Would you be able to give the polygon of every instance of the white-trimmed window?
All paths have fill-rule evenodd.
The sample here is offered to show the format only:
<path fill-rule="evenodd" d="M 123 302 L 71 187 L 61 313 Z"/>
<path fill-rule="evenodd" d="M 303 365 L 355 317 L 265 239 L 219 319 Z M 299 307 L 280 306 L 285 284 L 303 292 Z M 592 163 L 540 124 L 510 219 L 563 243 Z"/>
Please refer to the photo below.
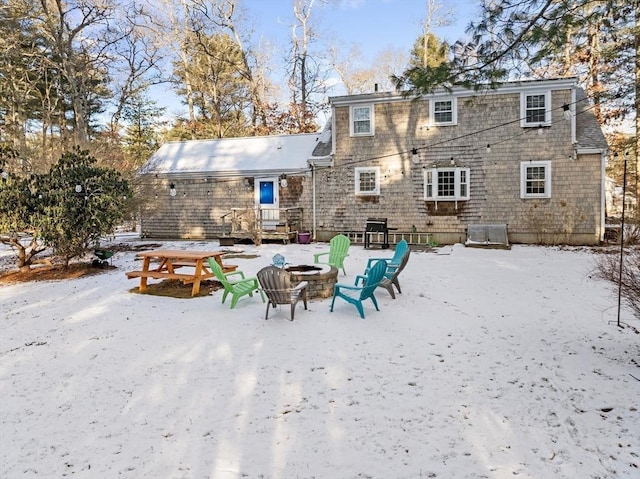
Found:
<path fill-rule="evenodd" d="M 468 200 L 470 196 L 469 186 L 470 168 L 450 167 L 452 168 L 430 168 L 424 170 L 424 199 L 428 201 L 455 201 Z"/>
<path fill-rule="evenodd" d="M 457 99 L 453 97 L 451 98 L 447 98 L 433 99 L 429 102 L 431 123 L 434 125 L 457 125 Z"/>
<path fill-rule="evenodd" d="M 350 107 L 350 136 L 370 136 L 374 134 L 374 109 L 373 105 L 359 105 Z"/>
<path fill-rule="evenodd" d="M 521 162 L 521 198 L 525 199 L 532 198 L 551 198 L 551 161 L 533 161 L 531 162 Z"/>
<path fill-rule="evenodd" d="M 521 127 L 534 127 L 542 125 L 551 125 L 551 91 L 544 91 L 542 92 L 521 92 Z"/>
<path fill-rule="evenodd" d="M 355 170 L 355 194 L 358 195 L 380 195 L 380 167 L 357 167 Z"/>

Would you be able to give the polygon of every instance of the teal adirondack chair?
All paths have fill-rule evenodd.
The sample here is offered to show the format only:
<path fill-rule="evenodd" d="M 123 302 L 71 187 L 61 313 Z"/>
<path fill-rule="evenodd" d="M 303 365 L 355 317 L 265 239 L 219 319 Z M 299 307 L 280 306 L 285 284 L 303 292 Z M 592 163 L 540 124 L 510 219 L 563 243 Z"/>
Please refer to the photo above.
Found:
<path fill-rule="evenodd" d="M 399 267 L 406 252 L 409 251 L 409 246 L 406 240 L 402 239 L 396 246 L 393 257 L 373 257 L 368 259 L 367 265 L 365 269 L 364 275 L 368 274 L 368 272 L 371 267 L 373 263 L 379 260 L 385 260 L 387 263 L 387 271 L 385 276 L 390 279 Z"/>
<path fill-rule="evenodd" d="M 208 262 L 211 270 L 218 281 L 222 284 L 224 291 L 222 299 L 223 304 L 230 293 L 232 295 L 230 309 L 234 308 L 240 298 L 247 295 L 252 297 L 254 291 L 258 291 L 264 304 L 265 300 L 264 295 L 260 289 L 258 281 L 256 277 L 246 277 L 242 271 L 236 271 L 224 273 L 220 265 L 216 262 L 215 258 L 208 258 Z M 238 276 L 241 278 L 234 280 L 229 278 L 233 276 Z"/>
<path fill-rule="evenodd" d="M 383 278 L 387 268 L 386 261 L 380 260 L 371 267 L 369 274 L 364 277 L 362 286 L 350 285 L 339 283 L 335 284 L 333 297 L 330 311 L 333 312 L 335 300 L 339 297 L 352 304 L 356 307 L 362 319 L 366 318 L 365 317 L 363 305 L 363 301 L 370 298 L 378 312 L 379 308 L 374 293 L 380 282 Z"/>
<path fill-rule="evenodd" d="M 344 276 L 346 273 L 344 266 L 344 260 L 349 254 L 350 241 L 347 236 L 340 234 L 333 237 L 330 241 L 330 247 L 328 252 L 318 253 L 314 254 L 314 264 L 328 264 L 338 269 L 342 269 Z M 324 258 L 324 256 L 328 256 L 328 258 Z"/>
<path fill-rule="evenodd" d="M 394 285 L 400 295 L 402 293 L 399 282 L 398 277 L 405 267 L 409 258 L 411 250 L 407 249 L 398 267 L 391 267 L 387 266 L 387 270 L 383 278 L 379 283 L 378 287 L 386 289 L 394 300 L 396 298 L 394 290 Z M 358 285 L 366 279 L 366 275 L 357 275 L 355 281 L 355 285 Z"/>

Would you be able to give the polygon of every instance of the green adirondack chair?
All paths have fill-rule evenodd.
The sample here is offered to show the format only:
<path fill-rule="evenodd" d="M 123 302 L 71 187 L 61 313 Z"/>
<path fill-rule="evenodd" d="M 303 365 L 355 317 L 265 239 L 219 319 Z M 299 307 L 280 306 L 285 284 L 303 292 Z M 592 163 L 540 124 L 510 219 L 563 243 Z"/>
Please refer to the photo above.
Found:
<path fill-rule="evenodd" d="M 344 276 L 346 273 L 344 266 L 344 260 L 349 254 L 350 241 L 347 236 L 340 234 L 333 237 L 330 241 L 330 247 L 328 252 L 318 253 L 314 254 L 314 264 L 328 264 L 338 269 L 342 269 Z M 324 257 L 328 255 L 328 259 Z"/>
<path fill-rule="evenodd" d="M 387 267 L 386 261 L 380 260 L 374 264 L 370 270 L 368 275 L 363 278 L 363 285 L 361 286 L 336 283 L 334 287 L 334 292 L 330 311 L 333 312 L 335 300 L 339 297 L 352 304 L 356 307 L 362 319 L 365 318 L 363 303 L 364 300 L 371 299 L 377 311 L 380 311 L 374 293 L 380 282 L 383 278 Z"/>
<path fill-rule="evenodd" d="M 252 298 L 254 291 L 258 291 L 264 304 L 265 300 L 264 295 L 260 289 L 258 281 L 256 277 L 246 277 L 242 271 L 236 271 L 224 273 L 220 265 L 216 262 L 215 258 L 208 258 L 208 262 L 211 270 L 216 278 L 222 285 L 224 290 L 222 300 L 223 304 L 230 293 L 232 295 L 230 309 L 234 308 L 240 298 L 247 295 Z M 233 275 L 241 277 L 238 279 L 230 279 Z"/>

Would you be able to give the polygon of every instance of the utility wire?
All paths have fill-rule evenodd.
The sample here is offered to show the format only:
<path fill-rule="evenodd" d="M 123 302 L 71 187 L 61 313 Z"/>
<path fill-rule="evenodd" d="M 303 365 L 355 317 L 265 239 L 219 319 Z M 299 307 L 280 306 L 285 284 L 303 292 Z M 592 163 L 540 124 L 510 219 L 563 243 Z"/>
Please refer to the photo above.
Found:
<path fill-rule="evenodd" d="M 440 140 L 430 144 L 417 147 L 413 147 L 407 150 L 401 151 L 355 160 L 349 160 L 344 162 L 337 166 L 330 166 L 314 167 L 315 172 L 319 172 L 328 169 L 336 170 L 340 168 L 347 168 L 359 164 L 407 154 L 413 154 L 414 149 L 417 152 L 421 150 L 429 149 L 470 137 L 478 135 L 507 126 L 515 123 L 519 123 L 527 117 L 522 117 L 475 131 L 447 139 Z M 519 137 L 536 129 L 536 127 L 527 127 L 524 131 L 493 143 L 492 145 L 503 143 Z M 570 103 L 565 103 L 558 107 L 552 108 L 550 112 L 556 111 L 561 109 L 566 110 L 579 103 L 587 101 L 587 99 L 581 99 Z M 236 178 L 212 178 L 216 183 L 231 182 L 239 181 Z M 591 105 L 581 111 L 572 113 L 574 117 L 588 112 L 594 109 L 597 105 Z M 273 178 L 274 174 L 267 174 L 263 175 L 251 177 L 255 179 Z M 299 174 L 300 168 L 283 173 L 284 175 L 291 174 Z M 157 183 L 137 182 L 133 181 L 137 185 L 153 185 Z M 547 127 L 549 125 L 541 122 L 541 126 Z M 172 172 L 162 173 L 169 174 Z"/>

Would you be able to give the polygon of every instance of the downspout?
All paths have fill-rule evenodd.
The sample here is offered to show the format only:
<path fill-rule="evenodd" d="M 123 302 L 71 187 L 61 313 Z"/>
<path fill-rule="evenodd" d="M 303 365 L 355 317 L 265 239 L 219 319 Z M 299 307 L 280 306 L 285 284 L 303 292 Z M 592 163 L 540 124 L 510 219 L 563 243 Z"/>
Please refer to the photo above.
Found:
<path fill-rule="evenodd" d="M 576 135 L 577 137 L 576 128 L 576 111 L 577 107 L 576 102 L 577 101 L 576 97 L 576 87 L 574 86 L 571 90 L 571 103 L 570 107 L 571 117 L 571 143 L 575 146 L 577 142 Z"/>
<path fill-rule="evenodd" d="M 315 162 L 311 162 L 312 180 L 312 238 L 315 242 L 316 238 L 316 220 L 317 222 L 316 215 L 316 177 Z"/>
<path fill-rule="evenodd" d="M 606 229 L 606 197 L 605 199 L 606 191 L 606 163 L 607 151 L 603 150 L 601 154 L 601 193 L 600 224 L 599 241 L 603 243 Z"/>

